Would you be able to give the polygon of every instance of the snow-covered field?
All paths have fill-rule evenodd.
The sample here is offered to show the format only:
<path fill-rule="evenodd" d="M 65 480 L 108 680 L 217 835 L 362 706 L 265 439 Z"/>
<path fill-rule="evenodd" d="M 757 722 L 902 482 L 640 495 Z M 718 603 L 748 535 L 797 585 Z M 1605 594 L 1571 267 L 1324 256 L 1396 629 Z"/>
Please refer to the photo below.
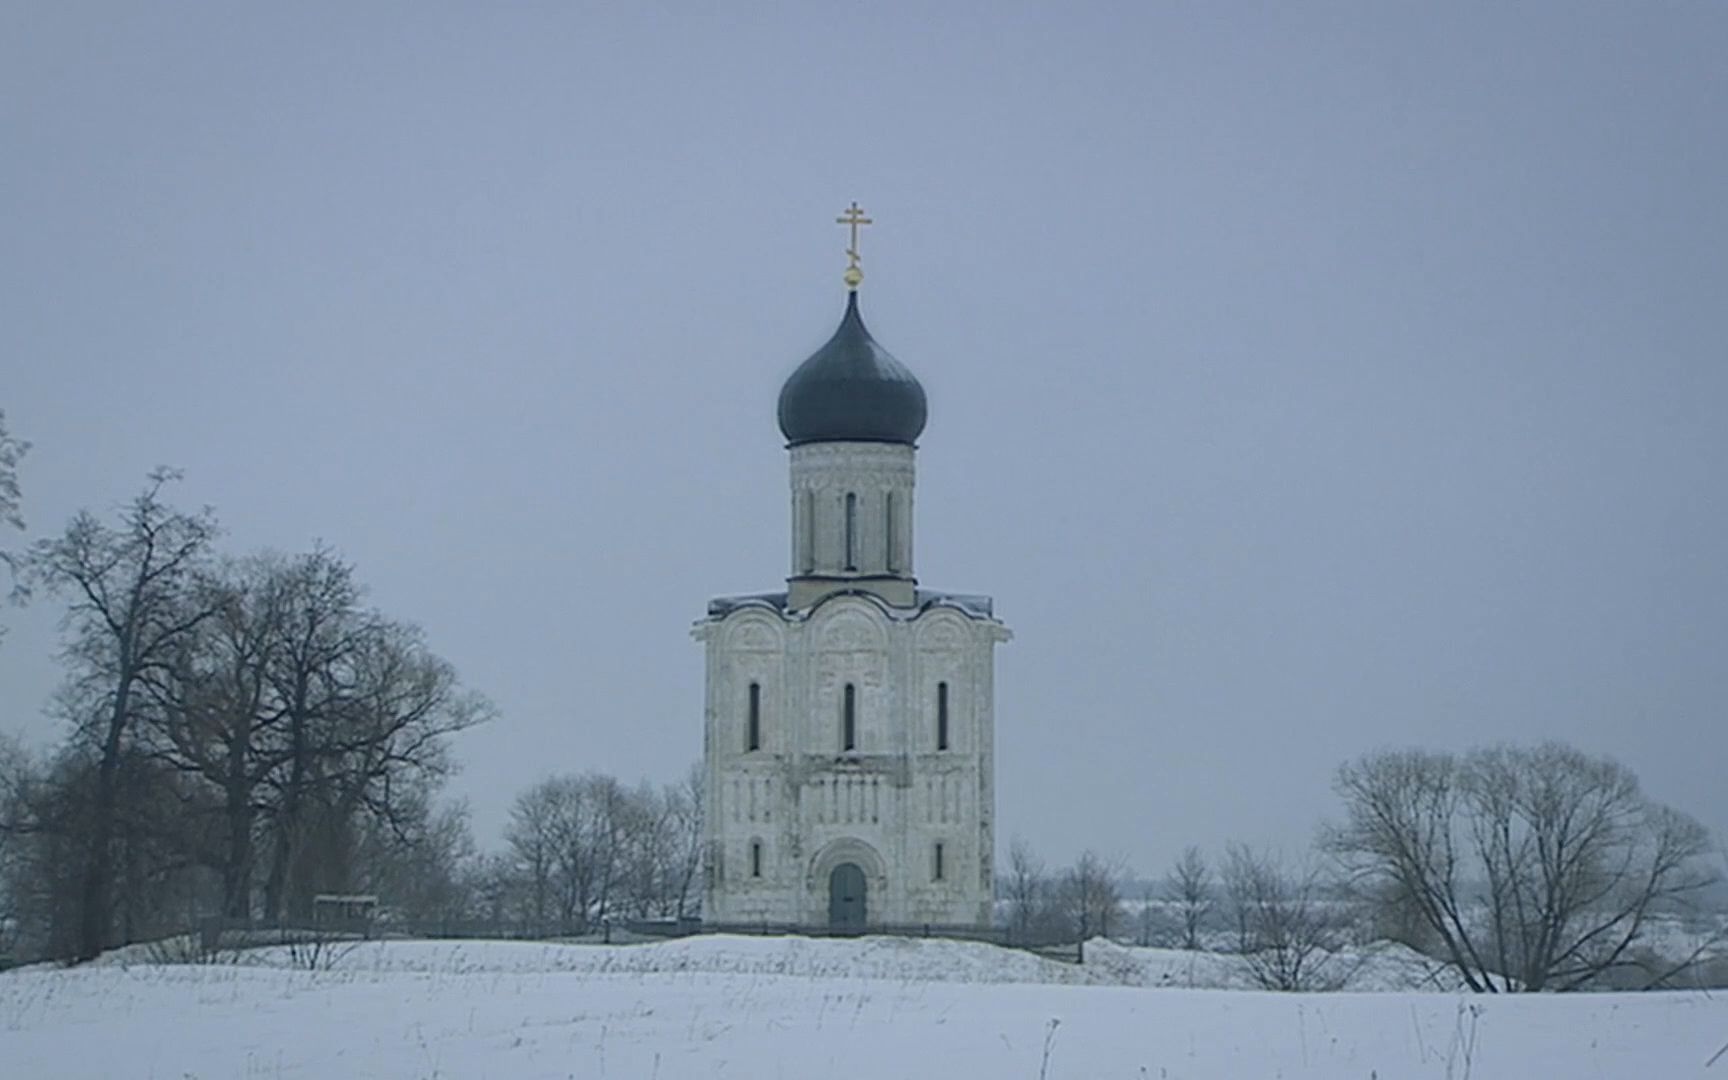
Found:
<path fill-rule="evenodd" d="M 715 937 L 646 946 L 568 946 L 494 942 L 377 942 L 342 952 L 330 971 L 296 970 L 284 950 L 261 950 L 223 965 L 99 964 L 73 970 L 38 968 L 0 974 L 0 1078 L 187 1077 L 809 1077 L 842 1074 L 876 1077 L 1107 1077 L 1212 1080 L 1247 1078 L 1638 1078 L 1728 1077 L 1728 1053 L 1708 1064 L 1728 1041 L 1728 995 L 1695 993 L 1486 997 L 1404 991 L 1310 995 L 1169 988 L 1207 958 L 1095 945 L 1084 969 L 976 944 L 865 938 L 851 941 Z"/>

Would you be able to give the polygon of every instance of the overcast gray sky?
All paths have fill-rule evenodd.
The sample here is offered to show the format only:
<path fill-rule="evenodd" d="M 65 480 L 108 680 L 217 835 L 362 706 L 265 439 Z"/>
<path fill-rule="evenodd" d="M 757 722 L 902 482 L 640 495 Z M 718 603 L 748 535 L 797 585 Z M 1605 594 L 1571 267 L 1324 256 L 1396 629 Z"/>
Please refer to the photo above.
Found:
<path fill-rule="evenodd" d="M 846 201 L 866 206 L 864 312 L 874 334 L 925 382 L 931 417 L 920 450 L 918 573 L 928 587 L 991 593 L 1017 639 L 998 653 L 999 827 L 1064 860 L 1088 845 L 1158 871 L 1187 843 L 1307 844 L 1339 761 L 1377 746 L 1558 738 L 1629 763 L 1654 794 L 1728 830 L 1728 422 L 1728 6 L 1713 3 L 825 5 L 84 4 L 0 2 L 0 409 L 34 447 L 22 476 L 34 536 L 129 496 L 159 462 L 187 470 L 176 499 L 219 509 L 232 551 L 328 542 L 357 564 L 377 606 L 418 623 L 503 719 L 459 739 L 461 794 L 490 845 L 515 792 L 554 769 L 671 779 L 700 754 L 702 653 L 686 634 L 711 594 L 775 588 L 787 572 L 786 460 L 773 415 L 779 383 L 839 320 Z M 40 709 L 57 679 L 53 604 L 0 613 L 0 728 L 57 738 Z"/>

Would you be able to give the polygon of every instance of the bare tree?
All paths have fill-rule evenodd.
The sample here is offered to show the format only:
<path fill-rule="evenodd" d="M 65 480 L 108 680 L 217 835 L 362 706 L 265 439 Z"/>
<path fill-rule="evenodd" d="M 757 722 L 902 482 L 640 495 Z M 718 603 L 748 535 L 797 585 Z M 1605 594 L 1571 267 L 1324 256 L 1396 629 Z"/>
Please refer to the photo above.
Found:
<path fill-rule="evenodd" d="M 90 752 L 95 764 L 91 812 L 79 900 L 80 916 L 76 958 L 90 959 L 108 944 L 111 927 L 115 829 L 118 812 L 119 770 L 132 745 L 145 683 L 166 673 L 183 643 L 213 612 L 210 600 L 197 589 L 199 572 L 218 528 L 210 511 L 186 515 L 163 502 L 160 490 L 177 475 L 167 470 L 156 470 L 143 492 L 123 509 L 117 526 L 109 526 L 85 511 L 76 516 L 61 536 L 37 543 L 24 561 L 25 581 L 68 596 L 66 657 L 70 666 L 70 695 L 80 712 L 77 738 Z"/>
<path fill-rule="evenodd" d="M 564 775 L 549 777 L 518 797 L 507 838 L 528 881 L 536 920 L 551 915 L 564 933 L 585 933 L 591 922 L 607 918 L 622 864 L 625 792 L 614 778 L 593 773 L 582 776 Z"/>
<path fill-rule="evenodd" d="M 228 562 L 211 574 L 206 584 L 214 603 L 214 613 L 184 643 L 166 676 L 150 684 L 158 704 L 150 719 L 157 755 L 175 768 L 208 784 L 217 795 L 220 837 L 204 858 L 221 874 L 221 911 L 225 917 L 242 920 L 251 917 L 259 817 L 270 809 L 263 784 L 282 761 L 274 730 L 285 714 L 273 692 L 272 675 L 283 632 L 282 619 L 294 580 L 281 558 L 266 556 Z"/>
<path fill-rule="evenodd" d="M 1240 845 L 1230 848 L 1222 875 L 1225 893 L 1235 925 L 1238 950 L 1255 982 L 1268 989 L 1287 991 L 1329 990 L 1340 987 L 1347 976 L 1334 955 L 1341 941 L 1341 917 L 1322 894 L 1322 879 L 1316 867 L 1287 868 L 1271 856 Z"/>
<path fill-rule="evenodd" d="M 701 762 L 691 764 L 682 781 L 668 788 L 665 795 L 674 834 L 671 873 L 675 900 L 672 913 L 679 921 L 698 914 L 696 880 L 701 864 L 703 824 L 702 818 L 704 773 Z"/>
<path fill-rule="evenodd" d="M 1002 880 L 1002 889 L 1008 904 L 1009 927 L 1016 940 L 1022 942 L 1031 941 L 1048 901 L 1049 886 L 1043 863 L 1023 838 L 1015 837 L 1011 843 L 1007 871 Z"/>
<path fill-rule="evenodd" d="M 29 793 L 34 783 L 35 767 L 21 743 L 0 732 L 0 969 L 19 954 L 15 939 L 20 923 L 20 892 L 26 885 L 27 873 L 24 869 L 25 838 L 30 827 L 29 812 Z"/>
<path fill-rule="evenodd" d="M 1326 830 L 1325 844 L 1371 895 L 1416 915 L 1433 937 L 1436 950 L 1476 992 L 1578 989 L 1631 962 L 1653 914 L 1696 893 L 1714 879 L 1698 860 L 1707 850 L 1708 834 L 1694 819 L 1642 796 L 1633 773 L 1612 760 L 1590 757 L 1560 743 L 1529 748 L 1495 747 L 1456 755 L 1419 751 L 1391 751 L 1368 755 L 1339 769 L 1335 785 L 1345 804 L 1345 821 Z"/>
<path fill-rule="evenodd" d="M 682 782 L 657 789 L 645 782 L 629 788 L 605 774 L 559 775 L 544 779 L 516 797 L 505 834 L 508 870 L 500 895 L 506 898 L 502 907 L 519 912 L 524 919 L 567 933 L 584 933 L 595 924 L 619 918 L 684 918 L 694 914 L 694 887 L 701 854 L 701 770 L 694 767 Z"/>
<path fill-rule="evenodd" d="M 1058 887 L 1061 904 L 1078 939 L 1084 941 L 1094 937 L 1109 937 L 1113 926 L 1120 930 L 1122 926 L 1122 884 L 1124 873 L 1120 863 L 1106 860 L 1088 849 L 1064 874 Z"/>
<path fill-rule="evenodd" d="M 473 913 L 478 918 L 495 926 L 519 918 L 521 912 L 516 908 L 519 879 L 510 856 L 503 853 L 483 854 L 471 861 L 467 868 Z"/>
<path fill-rule="evenodd" d="M 163 713 L 163 750 L 178 766 L 221 787 L 225 818 L 224 910 L 237 917 L 250 913 L 254 866 L 264 863 L 262 913 L 269 920 L 308 918 L 316 891 L 345 891 L 356 878 L 360 847 L 374 821 L 409 845 L 424 822 L 425 785 L 442 777 L 449 767 L 443 738 L 490 716 L 490 704 L 461 688 L 452 666 L 429 651 L 418 629 L 362 608 L 352 567 L 322 546 L 294 557 L 264 556 L 229 565 L 212 589 L 222 600 L 218 616 L 184 656 Z"/>
<path fill-rule="evenodd" d="M 283 571 L 283 596 L 270 649 L 269 683 L 278 718 L 279 745 L 272 749 L 282 765 L 268 774 L 273 796 L 270 863 L 264 887 L 264 914 L 275 920 L 289 913 L 291 892 L 309 901 L 309 890 L 294 888 L 295 877 L 306 878 L 301 849 L 311 834 L 319 796 L 326 793 L 326 745 L 342 725 L 342 713 L 355 689 L 345 669 L 371 625 L 369 615 L 360 608 L 361 591 L 350 566 L 322 547 L 294 559 Z"/>
<path fill-rule="evenodd" d="M 618 810 L 620 864 L 616 878 L 620 891 L 614 910 L 616 915 L 640 919 L 663 917 L 671 910 L 671 871 L 675 843 L 670 806 L 659 790 L 643 780 L 633 789 L 625 791 Z"/>
<path fill-rule="evenodd" d="M 212 514 L 184 515 L 164 503 L 161 490 L 174 474 L 159 470 L 112 527 L 85 512 L 60 537 L 35 544 L 20 565 L 22 584 L 68 597 L 65 656 L 70 670 L 56 707 L 73 725 L 69 741 L 22 801 L 25 843 L 0 868 L 8 883 L 33 882 L 26 893 L 6 884 L 8 901 L 21 896 L 31 937 L 54 956 L 89 957 L 113 941 L 181 928 L 215 909 L 237 920 L 253 916 L 256 878 L 263 877 L 263 913 L 274 919 L 309 917 L 314 893 L 381 883 L 398 893 L 393 906 L 448 917 L 465 908 L 474 879 L 465 814 L 434 808 L 435 791 L 450 767 L 445 737 L 491 716 L 490 703 L 461 687 L 451 666 L 428 649 L 419 630 L 363 608 L 351 568 L 323 548 L 292 558 L 268 555 L 216 564 L 208 552 L 216 530 Z"/>
<path fill-rule="evenodd" d="M 1175 909 L 1180 931 L 1180 948 L 1198 951 L 1202 946 L 1200 936 L 1206 922 L 1214 907 L 1211 871 L 1199 847 L 1189 845 L 1172 869 L 1164 890 L 1164 899 Z"/>
<path fill-rule="evenodd" d="M 0 925 L 10 925 L 0 951 L 19 962 L 70 956 L 75 949 L 79 852 L 73 827 L 89 803 L 71 781 L 64 757 L 58 762 L 34 761 L 16 741 L 0 747 Z"/>
<path fill-rule="evenodd" d="M 562 800 L 566 797 L 565 786 L 555 779 L 547 779 L 520 793 L 513 802 L 505 832 L 505 841 L 509 852 L 511 877 L 523 886 L 526 908 L 521 914 L 543 928 L 549 920 L 554 900 L 554 875 L 558 863 L 559 821 Z"/>
<path fill-rule="evenodd" d="M 439 931 L 471 916 L 476 903 L 474 866 L 477 856 L 465 802 L 434 805 L 435 786 L 427 783 L 417 792 L 400 796 L 398 813 L 391 821 L 369 815 L 361 827 L 359 868 L 353 884 L 363 891 L 386 898 L 391 912 L 412 926 L 433 924 Z"/>
<path fill-rule="evenodd" d="M 630 821 L 633 811 L 627 790 L 615 777 L 591 772 L 580 780 L 587 815 L 577 828 L 587 841 L 588 879 L 591 885 L 592 907 L 589 917 L 603 923 L 615 916 L 614 903 L 628 897 L 623 888 L 629 853 L 628 848 Z"/>
<path fill-rule="evenodd" d="M 95 793 L 100 773 L 95 749 L 75 738 L 53 758 L 8 770 L 0 807 L 0 891 L 13 919 L 19 957 L 30 960 L 75 958 L 80 951 L 83 892 L 96 805 Z M 194 794 L 176 781 L 178 776 L 129 743 L 111 776 L 117 812 L 107 845 L 111 876 L 110 931 L 116 941 L 135 941 L 181 928 L 197 907 L 201 877 L 193 852 L 200 840 Z"/>
<path fill-rule="evenodd" d="M 419 629 L 367 614 L 364 629 L 343 661 L 319 676 L 340 686 L 333 707 L 316 715 L 309 740 L 296 748 L 305 766 L 298 774 L 298 790 L 283 789 L 283 798 L 298 797 L 300 810 L 295 831 L 279 830 L 278 838 L 296 853 L 276 894 L 291 918 L 309 916 L 313 896 L 320 891 L 348 891 L 357 877 L 360 840 L 369 825 L 392 831 L 399 843 L 411 844 L 425 814 L 426 792 L 442 781 L 450 769 L 445 737 L 489 719 L 492 707 L 485 699 L 462 689 L 452 666 L 428 650 Z"/>

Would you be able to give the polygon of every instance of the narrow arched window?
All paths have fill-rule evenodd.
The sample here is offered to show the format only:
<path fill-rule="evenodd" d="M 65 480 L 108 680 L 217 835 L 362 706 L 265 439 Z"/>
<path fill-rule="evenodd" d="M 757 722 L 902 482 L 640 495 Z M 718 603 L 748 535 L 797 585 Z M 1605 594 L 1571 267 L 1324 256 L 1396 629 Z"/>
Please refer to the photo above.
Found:
<path fill-rule="evenodd" d="M 945 867 L 945 856 L 944 845 L 941 841 L 934 844 L 933 861 L 933 879 L 939 881 L 944 879 Z"/>
<path fill-rule="evenodd" d="M 856 688 L 854 684 L 849 683 L 844 686 L 842 720 L 842 750 L 851 751 L 856 749 L 857 742 L 856 713 Z"/>
<path fill-rule="evenodd" d="M 761 747 L 761 701 L 760 684 L 751 681 L 748 690 L 748 703 L 746 751 L 758 751 Z"/>
<path fill-rule="evenodd" d="M 758 878 L 762 877 L 762 845 L 760 841 L 753 841 L 751 845 L 751 877 Z"/>
<path fill-rule="evenodd" d="M 801 494 L 800 512 L 802 516 L 802 540 L 800 556 L 800 569 L 802 573 L 811 573 L 815 569 L 815 497 L 813 492 L 806 491 Z"/>
<path fill-rule="evenodd" d="M 844 539 L 845 547 L 845 570 L 856 571 L 856 556 L 857 496 L 853 493 L 847 493 L 845 503 Z"/>
<path fill-rule="evenodd" d="M 936 734 L 938 750 L 949 750 L 949 684 L 945 680 L 937 685 L 937 730 Z"/>
<path fill-rule="evenodd" d="M 895 500 L 893 491 L 889 491 L 885 494 L 884 513 L 884 550 L 886 571 L 894 574 L 898 569 L 895 547 Z"/>

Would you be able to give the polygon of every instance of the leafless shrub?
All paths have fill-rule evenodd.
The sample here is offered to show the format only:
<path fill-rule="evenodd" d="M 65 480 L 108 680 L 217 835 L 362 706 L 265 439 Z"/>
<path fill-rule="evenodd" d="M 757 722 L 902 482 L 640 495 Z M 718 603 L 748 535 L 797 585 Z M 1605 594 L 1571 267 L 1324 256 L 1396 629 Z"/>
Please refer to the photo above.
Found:
<path fill-rule="evenodd" d="M 1236 946 L 1251 976 L 1264 988 L 1285 991 L 1333 990 L 1342 987 L 1351 973 L 1335 954 L 1342 944 L 1345 921 L 1337 905 L 1324 895 L 1323 878 L 1313 865 L 1288 868 L 1272 856 L 1241 845 L 1230 848 L 1222 875 L 1226 898 L 1235 927 Z"/>
<path fill-rule="evenodd" d="M 146 960 L 152 964 L 168 965 L 237 963 L 241 950 L 225 947 L 221 937 L 199 933 L 171 935 L 148 943 L 145 948 Z"/>
<path fill-rule="evenodd" d="M 308 971 L 321 971 L 330 970 L 362 944 L 362 940 L 352 935 L 319 929 L 293 931 L 286 935 L 285 947 L 291 967 Z"/>

